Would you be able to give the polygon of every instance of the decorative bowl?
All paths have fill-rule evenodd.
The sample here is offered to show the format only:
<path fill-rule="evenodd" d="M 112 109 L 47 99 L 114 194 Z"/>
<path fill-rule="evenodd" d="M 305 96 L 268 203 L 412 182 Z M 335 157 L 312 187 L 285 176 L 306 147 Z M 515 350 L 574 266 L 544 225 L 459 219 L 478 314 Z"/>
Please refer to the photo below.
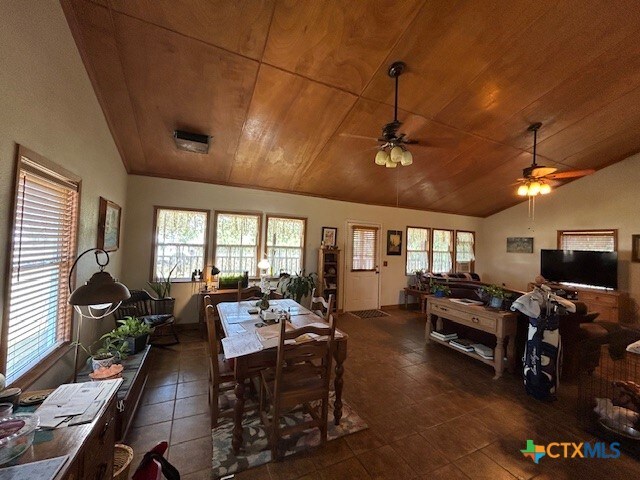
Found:
<path fill-rule="evenodd" d="M 16 414 L 0 419 L 0 465 L 4 464 L 20 456 L 32 445 L 36 429 L 38 428 L 39 422 L 39 417 L 35 414 Z"/>

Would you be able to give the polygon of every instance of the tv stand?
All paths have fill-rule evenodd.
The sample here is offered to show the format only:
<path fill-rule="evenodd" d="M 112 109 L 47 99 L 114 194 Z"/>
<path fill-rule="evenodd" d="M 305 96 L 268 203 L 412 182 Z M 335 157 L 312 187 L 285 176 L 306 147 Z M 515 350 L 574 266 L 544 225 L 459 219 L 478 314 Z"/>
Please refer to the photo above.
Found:
<path fill-rule="evenodd" d="M 599 312 L 598 320 L 620 323 L 624 323 L 624 303 L 626 298 L 626 294 L 617 290 L 584 287 L 580 287 L 573 285 L 551 284 L 546 284 L 554 290 L 564 290 L 568 292 L 577 292 L 577 296 L 574 300 L 584 303 L 587 307 L 589 312 Z M 531 291 L 536 284 L 528 283 L 528 290 Z"/>

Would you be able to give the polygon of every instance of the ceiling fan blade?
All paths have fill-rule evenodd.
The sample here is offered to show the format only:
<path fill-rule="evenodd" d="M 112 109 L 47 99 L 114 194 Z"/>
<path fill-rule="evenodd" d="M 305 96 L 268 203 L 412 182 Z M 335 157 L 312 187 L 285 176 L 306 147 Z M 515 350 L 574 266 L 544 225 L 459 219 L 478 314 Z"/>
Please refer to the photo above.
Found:
<path fill-rule="evenodd" d="M 585 169 L 582 170 L 567 171 L 549 174 L 544 177 L 552 179 L 557 179 L 574 178 L 589 175 L 596 171 L 593 169 Z"/>
<path fill-rule="evenodd" d="M 368 140 L 373 141 L 378 143 L 379 139 L 375 137 L 364 136 L 360 135 L 345 133 L 340 133 L 339 136 L 343 137 L 359 139 Z"/>
<path fill-rule="evenodd" d="M 531 176 L 536 177 L 541 177 L 550 175 L 557 171 L 557 168 L 551 167 L 546 167 L 542 166 L 540 167 L 536 167 L 531 169 L 530 174 Z"/>

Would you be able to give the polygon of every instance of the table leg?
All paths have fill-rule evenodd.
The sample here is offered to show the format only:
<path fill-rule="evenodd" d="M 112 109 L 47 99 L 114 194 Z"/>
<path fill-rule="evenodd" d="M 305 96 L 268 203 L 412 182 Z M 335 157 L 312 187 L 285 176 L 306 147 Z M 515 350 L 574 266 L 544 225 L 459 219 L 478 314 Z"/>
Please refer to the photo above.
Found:
<path fill-rule="evenodd" d="M 408 297 L 409 295 L 407 291 L 405 291 L 404 298 L 405 310 L 408 310 Z"/>
<path fill-rule="evenodd" d="M 515 373 L 515 333 L 508 336 L 507 351 L 508 368 L 511 373 Z"/>
<path fill-rule="evenodd" d="M 426 318 L 425 333 L 425 339 L 427 343 L 430 342 L 430 335 L 433 329 L 431 314 L 427 312 Z"/>
<path fill-rule="evenodd" d="M 495 364 L 494 368 L 495 370 L 495 374 L 494 379 L 498 379 L 501 377 L 504 370 L 504 346 L 503 348 L 504 341 L 504 337 L 497 337 L 497 342 L 494 354 L 494 360 Z"/>
<path fill-rule="evenodd" d="M 346 359 L 347 349 L 346 341 L 341 342 L 337 342 L 337 347 L 334 353 L 334 358 L 336 363 L 335 370 L 334 388 L 335 392 L 334 413 L 334 424 L 339 426 L 342 415 L 342 410 L 343 404 L 342 400 L 343 380 L 344 369 L 343 364 Z"/>
<path fill-rule="evenodd" d="M 236 384 L 234 392 L 236 396 L 236 402 L 234 408 L 234 425 L 232 441 L 232 446 L 233 452 L 236 456 L 239 452 L 243 442 L 243 431 L 242 422 L 244 413 L 245 395 L 245 373 L 240 361 L 236 360 Z"/>

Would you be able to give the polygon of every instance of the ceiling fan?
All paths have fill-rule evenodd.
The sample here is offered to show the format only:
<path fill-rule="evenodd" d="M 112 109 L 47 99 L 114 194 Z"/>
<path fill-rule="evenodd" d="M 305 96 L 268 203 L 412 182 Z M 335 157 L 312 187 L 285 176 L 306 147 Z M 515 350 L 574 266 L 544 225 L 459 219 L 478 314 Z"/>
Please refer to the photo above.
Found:
<path fill-rule="evenodd" d="M 397 133 L 402 124 L 398 119 L 398 79 L 405 69 L 407 65 L 403 62 L 399 61 L 393 63 L 389 68 L 388 75 L 395 80 L 394 118 L 392 122 L 388 123 L 382 127 L 382 132 L 381 137 L 376 139 L 357 135 L 343 134 L 345 136 L 356 138 L 372 139 L 382 143 L 377 147 L 378 151 L 375 157 L 375 164 L 389 168 L 395 168 L 399 164 L 403 166 L 410 166 L 413 162 L 413 155 L 407 150 L 406 146 L 412 144 L 418 144 L 418 140 L 410 140 L 405 133 Z"/>
<path fill-rule="evenodd" d="M 592 169 L 576 170 L 571 171 L 557 172 L 557 168 L 538 165 L 536 161 L 537 133 L 543 124 L 538 122 L 529 126 L 527 130 L 533 133 L 534 137 L 532 165 L 523 169 L 523 178 L 516 179 L 519 185 L 516 193 L 520 196 L 534 197 L 540 194 L 545 195 L 551 192 L 551 185 L 548 181 L 581 177 L 596 172 Z"/>

